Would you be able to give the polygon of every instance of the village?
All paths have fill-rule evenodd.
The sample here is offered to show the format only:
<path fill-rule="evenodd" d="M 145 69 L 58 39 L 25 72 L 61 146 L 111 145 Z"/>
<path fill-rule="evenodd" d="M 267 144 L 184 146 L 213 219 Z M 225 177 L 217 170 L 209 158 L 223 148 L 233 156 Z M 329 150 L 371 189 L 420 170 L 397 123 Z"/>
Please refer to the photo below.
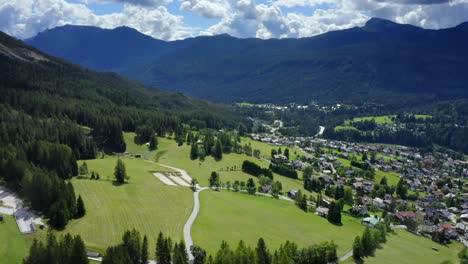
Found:
<path fill-rule="evenodd" d="M 289 160 L 284 154 L 276 154 L 271 157 L 271 162 L 288 166 L 304 173 L 304 188 L 324 194 L 319 202 L 312 196 L 308 203 L 315 206 L 315 213 L 326 217 L 330 200 L 346 199 L 343 195 L 335 196 L 340 188 L 352 190 L 352 198 L 344 202 L 343 212 L 362 218 L 362 224 L 373 227 L 380 222 L 389 222 L 392 226 L 405 229 L 411 232 L 431 239 L 440 243 L 447 243 L 452 240 L 468 245 L 468 200 L 467 193 L 468 163 L 463 160 L 454 159 L 445 153 L 423 153 L 414 148 L 394 145 L 355 143 L 331 140 L 314 137 L 284 137 L 273 135 L 250 134 L 250 137 L 254 140 L 271 144 L 280 148 L 297 148 L 303 153 L 293 160 Z M 298 190 L 289 190 L 288 195 L 293 198 Z M 309 179 L 307 171 L 311 168 L 313 172 Z"/>

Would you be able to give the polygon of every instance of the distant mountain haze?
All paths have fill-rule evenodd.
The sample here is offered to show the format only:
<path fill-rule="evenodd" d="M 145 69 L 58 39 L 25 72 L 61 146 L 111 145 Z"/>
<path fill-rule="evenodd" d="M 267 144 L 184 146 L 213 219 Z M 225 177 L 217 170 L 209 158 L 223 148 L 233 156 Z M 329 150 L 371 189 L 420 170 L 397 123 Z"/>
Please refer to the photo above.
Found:
<path fill-rule="evenodd" d="M 330 32 L 310 38 L 290 39 L 239 39 L 227 35 L 205 36 L 170 42 L 154 39 L 128 27 L 122 27 L 111 30 L 85 26 L 64 26 L 48 30 L 25 42 L 45 52 L 100 71 L 113 71 L 151 86 L 173 91 L 180 91 L 194 96 L 228 103 L 244 101 L 260 103 L 281 103 L 292 102 L 305 103 L 315 100 L 326 102 L 362 102 L 367 101 L 384 102 L 406 98 L 430 98 L 435 100 L 468 97 L 468 22 L 450 29 L 429 30 L 409 25 L 398 24 L 387 20 L 372 18 L 365 26 Z"/>

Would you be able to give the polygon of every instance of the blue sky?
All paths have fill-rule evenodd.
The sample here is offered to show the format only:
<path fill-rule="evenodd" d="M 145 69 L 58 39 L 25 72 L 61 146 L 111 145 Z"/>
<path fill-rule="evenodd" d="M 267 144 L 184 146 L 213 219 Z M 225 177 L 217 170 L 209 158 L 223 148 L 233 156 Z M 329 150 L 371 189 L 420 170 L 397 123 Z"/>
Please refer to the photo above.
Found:
<path fill-rule="evenodd" d="M 165 40 L 173 40 L 202 35 L 228 34 L 242 38 L 250 37 L 265 38 L 295 38 L 312 36 L 333 30 L 337 30 L 364 25 L 366 21 L 372 17 L 379 17 L 397 22 L 435 29 L 455 26 L 468 20 L 468 0 L 39 0 L 0 0 L 0 30 L 21 39 L 32 37 L 42 31 L 67 24 L 89 25 L 105 28 L 113 28 L 121 26 L 129 26 L 153 37 Z"/>

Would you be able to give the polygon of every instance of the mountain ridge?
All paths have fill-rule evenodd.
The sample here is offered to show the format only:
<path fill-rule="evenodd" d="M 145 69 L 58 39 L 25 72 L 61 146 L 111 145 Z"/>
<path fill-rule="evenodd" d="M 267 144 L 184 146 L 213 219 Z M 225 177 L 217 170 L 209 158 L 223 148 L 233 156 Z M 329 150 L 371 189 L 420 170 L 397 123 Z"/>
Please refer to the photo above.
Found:
<path fill-rule="evenodd" d="M 468 96 L 466 85 L 468 78 L 459 70 L 468 66 L 468 52 L 462 47 L 468 44 L 468 38 L 465 31 L 468 23 L 463 23 L 454 28 L 430 30 L 410 25 L 404 25 L 378 18 L 372 18 L 364 26 L 329 32 L 312 37 L 295 39 L 258 39 L 254 38 L 240 39 L 228 35 L 204 36 L 168 42 L 158 40 L 134 31 L 126 37 L 114 30 L 109 30 L 95 38 L 88 31 L 83 34 L 50 34 L 58 31 L 49 31 L 29 40 L 28 43 L 43 51 L 101 71 L 114 71 L 127 77 L 141 81 L 148 85 L 185 93 L 206 99 L 231 103 L 240 101 L 281 103 L 286 102 L 307 102 L 311 100 L 355 102 L 371 100 L 379 101 L 379 97 L 391 95 L 409 95 L 416 97 L 421 95 L 437 99 Z M 61 43 L 55 40 L 62 38 L 66 40 Z M 116 39 L 124 39 L 121 44 Z"/>

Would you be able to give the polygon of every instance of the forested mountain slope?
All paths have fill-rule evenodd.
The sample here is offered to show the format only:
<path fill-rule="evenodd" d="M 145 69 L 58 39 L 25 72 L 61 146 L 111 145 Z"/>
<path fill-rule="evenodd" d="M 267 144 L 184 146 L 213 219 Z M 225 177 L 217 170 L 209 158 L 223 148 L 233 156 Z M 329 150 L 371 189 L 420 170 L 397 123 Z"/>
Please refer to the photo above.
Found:
<path fill-rule="evenodd" d="M 140 143 L 148 142 L 150 137 L 156 133 L 160 136 L 173 135 L 179 138 L 183 131 L 190 129 L 235 127 L 244 121 L 227 107 L 187 97 L 179 93 L 171 93 L 147 88 L 135 82 L 127 80 L 113 73 L 97 73 L 40 52 L 0 32 L 0 114 L 0 182 L 19 192 L 26 200 L 31 202 L 32 208 L 41 211 L 49 217 L 52 226 L 63 228 L 68 220 L 76 216 L 76 199 L 72 185 L 63 181 L 77 175 L 78 171 L 76 160 L 95 158 L 99 150 L 107 152 L 123 152 L 126 148 L 121 131 L 135 131 Z"/>
<path fill-rule="evenodd" d="M 403 25 L 382 19 L 372 18 L 365 26 L 326 33 L 315 37 L 296 39 L 239 39 L 226 35 L 192 38 L 179 41 L 167 42 L 156 40 L 128 28 L 109 30 L 78 26 L 66 26 L 48 30 L 27 41 L 33 46 L 50 53 L 99 70 L 115 71 L 126 76 L 163 89 L 182 91 L 195 96 L 227 102 L 241 101 L 282 103 L 287 102 L 297 102 L 302 103 L 317 100 L 325 102 L 357 102 L 370 101 L 380 102 L 399 101 L 402 97 L 411 101 L 448 99 L 468 96 L 468 77 L 464 69 L 468 68 L 468 22 L 453 28 L 437 30 L 428 30 L 408 25 Z M 119 43 L 114 39 L 125 39 Z"/>

